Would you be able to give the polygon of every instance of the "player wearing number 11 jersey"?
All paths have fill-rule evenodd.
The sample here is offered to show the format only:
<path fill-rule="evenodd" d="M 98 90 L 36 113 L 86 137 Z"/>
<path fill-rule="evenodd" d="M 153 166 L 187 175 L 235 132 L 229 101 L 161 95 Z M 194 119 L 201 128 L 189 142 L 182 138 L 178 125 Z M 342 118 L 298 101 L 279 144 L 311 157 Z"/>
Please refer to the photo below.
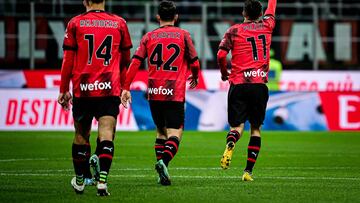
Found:
<path fill-rule="evenodd" d="M 183 29 L 173 26 L 178 17 L 175 4 L 170 1 L 162 1 L 159 5 L 157 18 L 160 23 L 160 27 L 144 35 L 137 50 L 134 55 L 130 66 L 126 76 L 125 89 L 122 94 L 122 103 L 126 106 L 128 101 L 131 101 L 131 96 L 129 90 L 131 82 L 135 76 L 138 69 L 145 58 L 148 58 L 147 62 L 149 67 L 148 96 L 151 111 L 153 119 L 157 128 L 157 137 L 155 143 L 155 149 L 157 161 L 155 167 L 159 175 L 159 182 L 163 185 L 170 185 L 170 178 L 167 169 L 168 164 L 178 151 L 179 144 L 181 139 L 184 120 L 184 107 L 186 80 L 186 74 L 190 66 L 192 73 L 190 87 L 194 88 L 197 84 L 199 65 L 198 57 L 193 45 L 189 32 Z"/>
<path fill-rule="evenodd" d="M 221 70 L 222 80 L 229 80 L 230 86 L 228 97 L 228 119 L 230 126 L 230 131 L 227 135 L 227 142 L 224 154 L 221 160 L 221 168 L 226 169 L 229 167 L 235 145 L 242 135 L 245 121 L 249 120 L 251 127 L 251 135 L 248 147 L 248 155 L 247 162 L 242 179 L 244 181 L 253 181 L 252 171 L 259 153 L 261 144 L 260 133 L 260 128 L 265 117 L 265 113 L 268 99 L 268 89 L 266 85 L 268 79 L 269 63 L 270 56 L 269 55 L 272 34 L 275 24 L 275 16 L 276 0 L 269 0 L 267 9 L 264 16 L 262 16 L 262 6 L 259 0 L 245 0 L 243 14 L 245 19 L 243 23 L 234 25 L 228 29 L 220 43 L 217 58 Z M 232 55 L 231 62 L 231 71 L 230 76 L 227 70 L 227 65 L 226 56 L 230 50 Z"/>
<path fill-rule="evenodd" d="M 73 106 L 72 110 L 73 112 L 75 131 L 75 138 L 73 142 L 72 151 L 73 163 L 76 176 L 72 179 L 71 184 L 77 193 L 82 193 L 84 190 L 84 178 L 88 165 L 91 151 L 88 143 L 93 117 L 98 120 L 98 142 L 96 151 L 96 155 L 92 156 L 91 160 L 96 160 L 96 170 L 99 182 L 97 183 L 98 195 L 103 196 L 109 195 L 107 188 L 107 179 L 114 152 L 114 146 L 113 141 L 115 132 L 116 120 L 119 113 L 120 98 L 120 92 L 126 76 L 126 67 L 130 60 L 130 49 L 132 45 L 130 37 L 126 23 L 124 19 L 116 15 L 105 12 L 105 0 L 83 0 L 83 4 L 86 6 L 87 12 L 71 19 L 67 26 L 63 45 L 64 55 L 61 74 L 61 86 L 58 101 L 65 109 L 69 109 L 69 104 L 72 98 Z M 69 92 L 69 86 L 70 80 L 72 81 L 74 99 Z"/>

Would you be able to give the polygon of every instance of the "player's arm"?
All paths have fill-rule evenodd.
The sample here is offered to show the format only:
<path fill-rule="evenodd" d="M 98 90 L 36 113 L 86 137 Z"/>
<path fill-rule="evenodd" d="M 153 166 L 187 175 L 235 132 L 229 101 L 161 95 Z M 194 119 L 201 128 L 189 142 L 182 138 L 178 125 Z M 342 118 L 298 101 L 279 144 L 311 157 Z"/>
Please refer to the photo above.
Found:
<path fill-rule="evenodd" d="M 265 16 L 268 15 L 275 16 L 275 12 L 276 8 L 277 0 L 268 0 L 268 6 L 266 12 L 265 11 Z"/>
<path fill-rule="evenodd" d="M 228 51 L 223 49 L 219 49 L 217 55 L 217 61 L 218 65 L 220 68 L 221 75 L 221 79 L 224 81 L 228 80 L 229 73 L 227 69 L 227 57 Z"/>
<path fill-rule="evenodd" d="M 120 72 L 120 76 L 121 88 L 123 89 L 125 85 L 126 76 L 127 70 L 129 68 L 127 68 L 131 61 L 130 56 L 130 49 L 126 50 L 121 50 L 121 55 Z"/>
<path fill-rule="evenodd" d="M 196 87 L 198 83 L 198 80 L 200 68 L 200 64 L 193 42 L 189 33 L 187 31 L 184 36 L 186 48 L 186 53 L 188 60 L 189 66 L 191 71 L 191 75 L 188 79 L 190 80 L 190 88 L 192 89 Z"/>
<path fill-rule="evenodd" d="M 219 45 L 219 50 L 217 54 L 217 61 L 219 68 L 220 66 L 221 78 L 224 82 L 225 81 L 228 79 L 229 75 L 229 73 L 227 69 L 227 56 L 228 52 L 232 49 L 233 45 L 232 36 L 233 31 L 232 28 L 229 28 L 224 35 Z"/>
<path fill-rule="evenodd" d="M 126 73 L 126 77 L 121 96 L 121 101 L 122 105 L 126 108 L 128 107 L 128 102 L 131 103 L 131 101 L 130 86 L 136 75 L 142 63 L 145 59 L 147 56 L 146 44 L 147 42 L 147 35 L 145 35 L 142 39 L 139 46 L 136 51 L 132 59 L 129 67 Z"/>
<path fill-rule="evenodd" d="M 121 22 L 120 22 L 122 26 L 120 27 L 121 41 L 119 49 L 120 49 L 121 60 L 120 67 L 120 78 L 121 88 L 123 89 L 125 85 L 126 76 L 127 68 L 130 63 L 131 59 L 130 58 L 130 50 L 132 47 L 131 37 L 130 36 L 127 25 L 125 21 L 126 20 L 121 19 Z"/>
<path fill-rule="evenodd" d="M 61 72 L 61 76 L 60 93 L 58 97 L 58 103 L 61 104 L 64 109 L 67 110 L 69 109 L 69 104 L 71 101 L 72 96 L 71 95 L 69 91 L 69 87 L 72 74 L 72 71 L 74 64 L 76 54 L 77 46 L 74 29 L 74 26 L 71 20 L 68 24 L 65 34 L 63 48 L 63 58 Z"/>

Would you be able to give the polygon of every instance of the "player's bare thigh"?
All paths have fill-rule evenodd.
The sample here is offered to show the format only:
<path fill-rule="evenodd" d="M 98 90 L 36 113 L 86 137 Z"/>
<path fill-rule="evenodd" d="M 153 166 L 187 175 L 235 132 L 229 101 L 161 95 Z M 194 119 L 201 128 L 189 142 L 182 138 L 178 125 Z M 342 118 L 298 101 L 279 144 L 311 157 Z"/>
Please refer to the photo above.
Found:
<path fill-rule="evenodd" d="M 105 140 L 112 141 L 114 138 L 116 127 L 116 119 L 112 116 L 103 116 L 98 119 L 98 136 L 100 140 L 100 142 Z"/>

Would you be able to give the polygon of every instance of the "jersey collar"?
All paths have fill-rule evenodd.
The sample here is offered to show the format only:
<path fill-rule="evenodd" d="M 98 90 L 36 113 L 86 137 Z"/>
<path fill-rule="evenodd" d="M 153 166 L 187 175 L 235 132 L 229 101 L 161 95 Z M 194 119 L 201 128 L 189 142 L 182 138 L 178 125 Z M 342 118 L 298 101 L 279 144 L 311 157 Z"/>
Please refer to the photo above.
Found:
<path fill-rule="evenodd" d="M 93 12 L 98 13 L 106 12 L 103 10 L 89 10 L 87 13 Z"/>

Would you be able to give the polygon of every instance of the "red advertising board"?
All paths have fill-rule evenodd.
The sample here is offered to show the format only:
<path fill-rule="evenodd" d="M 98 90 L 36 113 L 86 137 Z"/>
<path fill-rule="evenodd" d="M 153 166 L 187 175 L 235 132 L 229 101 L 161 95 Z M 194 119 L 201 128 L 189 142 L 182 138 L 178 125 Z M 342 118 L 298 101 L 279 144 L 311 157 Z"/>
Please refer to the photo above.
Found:
<path fill-rule="evenodd" d="M 327 120 L 328 126 L 330 130 L 360 130 L 360 92 L 321 92 L 320 95 L 321 100 L 324 112 Z"/>

